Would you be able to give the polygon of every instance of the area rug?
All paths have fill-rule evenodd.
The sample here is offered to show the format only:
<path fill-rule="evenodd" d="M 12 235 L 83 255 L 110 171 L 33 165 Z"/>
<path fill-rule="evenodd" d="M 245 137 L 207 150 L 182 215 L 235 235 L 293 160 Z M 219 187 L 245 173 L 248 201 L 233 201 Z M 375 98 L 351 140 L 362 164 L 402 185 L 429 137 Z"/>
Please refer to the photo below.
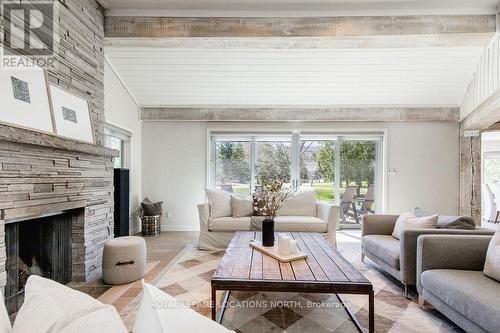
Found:
<path fill-rule="evenodd" d="M 335 295 L 283 293 L 231 292 L 229 300 L 230 307 L 225 311 L 222 324 L 226 327 L 240 333 L 267 332 L 310 332 L 314 333 L 333 332 L 357 332 L 355 326 L 349 319 Z M 418 307 L 415 299 L 409 301 L 403 297 L 401 285 L 391 277 L 378 269 L 375 264 L 366 259 L 366 263 L 361 262 L 359 255 L 359 243 L 340 243 L 339 251 L 373 283 L 375 290 L 375 318 L 376 332 L 460 332 L 462 331 L 438 312 L 432 309 L 423 310 Z M 220 251 L 199 251 L 194 243 L 186 248 L 178 260 L 163 276 L 158 278 L 155 284 L 161 289 L 205 316 L 210 317 L 210 280 L 224 252 Z M 368 322 L 368 297 L 361 295 L 342 295 L 342 298 L 356 316 L 362 325 L 366 327 Z M 137 297 L 120 312 L 126 323 L 132 324 L 141 297 Z"/>
<path fill-rule="evenodd" d="M 229 305 L 221 322 L 224 326 L 239 333 L 293 332 L 312 333 L 335 332 L 357 332 L 355 327 L 334 295 L 290 293 L 231 292 L 229 300 Z M 361 262 L 359 254 L 359 240 L 339 243 L 339 252 L 365 275 L 375 287 L 375 320 L 376 332 L 461 332 L 461 330 L 434 309 L 421 310 L 417 305 L 415 293 L 412 300 L 404 299 L 401 285 L 391 277 L 377 268 L 376 264 L 369 261 Z M 190 244 L 169 265 L 148 263 L 152 267 L 145 279 L 205 316 L 210 318 L 210 280 L 225 251 L 201 251 L 196 249 L 196 244 Z M 132 330 L 136 314 L 142 296 L 140 281 L 129 285 L 117 286 L 98 299 L 116 306 L 128 330 Z M 343 300 L 362 324 L 366 328 L 368 321 L 368 297 L 363 295 L 341 295 Z M 218 299 L 223 298 L 220 293 Z"/>

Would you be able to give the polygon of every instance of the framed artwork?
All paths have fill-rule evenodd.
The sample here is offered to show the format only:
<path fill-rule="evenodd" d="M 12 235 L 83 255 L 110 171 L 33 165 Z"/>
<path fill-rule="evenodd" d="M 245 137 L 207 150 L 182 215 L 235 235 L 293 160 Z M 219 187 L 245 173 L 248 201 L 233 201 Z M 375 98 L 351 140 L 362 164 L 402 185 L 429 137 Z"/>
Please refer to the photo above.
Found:
<path fill-rule="evenodd" d="M 48 93 L 47 78 L 46 73 L 42 68 L 29 70 L 8 70 L 4 69 L 0 70 L 0 99 L 1 103 L 0 112 L 0 121 L 16 126 L 53 134 L 55 133 L 53 123 Z"/>
<path fill-rule="evenodd" d="M 94 143 L 93 131 L 90 116 L 89 104 L 87 100 L 70 93 L 50 83 L 50 98 L 54 119 L 55 131 L 57 135 L 90 143 Z"/>

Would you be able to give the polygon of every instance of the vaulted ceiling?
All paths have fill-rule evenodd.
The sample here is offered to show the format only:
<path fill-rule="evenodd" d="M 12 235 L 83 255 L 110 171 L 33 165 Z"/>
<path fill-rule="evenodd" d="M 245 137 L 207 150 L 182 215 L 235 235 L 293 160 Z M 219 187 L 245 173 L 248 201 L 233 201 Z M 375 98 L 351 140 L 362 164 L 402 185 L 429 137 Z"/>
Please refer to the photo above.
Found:
<path fill-rule="evenodd" d="M 295 49 L 291 50 L 193 49 L 141 48 L 108 48 L 105 53 L 123 81 L 142 106 L 182 106 L 215 105 L 256 106 L 292 105 L 299 106 L 315 105 L 378 106 L 382 105 L 417 106 L 458 106 L 474 71 L 481 51 L 480 47 L 468 48 L 453 48 L 391 49 L 331 49 L 313 50 Z"/>
<path fill-rule="evenodd" d="M 287 0 L 141 0 L 103 0 L 109 10 L 106 25 L 106 55 L 111 65 L 141 106 L 263 106 L 405 106 L 414 107 L 459 106 L 476 69 L 481 54 L 495 32 L 495 11 L 499 0 L 352 0 L 319 0 L 309 1 Z M 328 16 L 328 13 L 340 11 L 355 13 L 351 16 Z M 307 16 L 311 10 L 323 13 L 323 17 Z M 266 14 L 261 17 L 246 17 L 257 11 Z M 281 18 L 286 11 L 294 12 L 295 17 Z M 239 17 L 229 17 L 234 10 L 243 15 Z M 170 17 L 170 13 L 182 13 L 177 17 Z M 198 13 L 205 13 L 207 17 L 196 17 Z M 355 16 L 364 12 L 367 16 Z M 390 14 L 396 11 L 405 14 Z"/>

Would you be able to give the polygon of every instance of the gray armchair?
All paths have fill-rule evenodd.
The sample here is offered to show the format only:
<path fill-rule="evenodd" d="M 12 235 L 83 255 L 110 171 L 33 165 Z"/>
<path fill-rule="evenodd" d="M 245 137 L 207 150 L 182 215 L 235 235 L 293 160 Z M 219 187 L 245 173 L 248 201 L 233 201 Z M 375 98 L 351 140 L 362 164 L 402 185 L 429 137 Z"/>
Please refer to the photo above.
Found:
<path fill-rule="evenodd" d="M 478 228 L 474 230 L 456 229 L 414 229 L 404 230 L 401 235 L 399 240 L 392 236 L 393 229 L 399 215 L 364 215 L 362 226 L 361 259 L 364 260 L 365 256 L 373 261 L 382 268 L 401 282 L 402 282 L 405 288 L 405 297 L 408 297 L 408 286 L 412 286 L 416 285 L 417 238 L 421 235 L 442 234 L 469 235 L 492 235 L 494 231 L 486 229 Z"/>
<path fill-rule="evenodd" d="M 425 235 L 418 237 L 417 248 L 417 289 L 419 293 L 419 305 L 423 308 L 425 300 L 467 332 L 497 332 L 500 327 L 500 317 L 497 310 L 500 306 L 500 283 L 482 274 L 488 246 L 492 236 L 458 235 Z"/>

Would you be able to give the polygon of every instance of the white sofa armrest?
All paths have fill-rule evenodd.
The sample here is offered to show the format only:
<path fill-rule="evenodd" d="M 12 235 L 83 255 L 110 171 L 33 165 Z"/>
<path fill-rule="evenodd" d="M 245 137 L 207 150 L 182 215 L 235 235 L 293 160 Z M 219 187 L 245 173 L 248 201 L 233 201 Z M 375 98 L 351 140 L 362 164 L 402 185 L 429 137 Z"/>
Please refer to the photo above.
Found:
<path fill-rule="evenodd" d="M 208 203 L 198 204 L 199 219 L 200 221 L 200 232 L 208 232 L 208 223 L 210 215 L 210 210 L 209 205 Z"/>
<path fill-rule="evenodd" d="M 336 231 L 337 224 L 338 218 L 339 206 L 336 206 L 330 203 L 322 201 L 318 201 L 317 204 L 317 217 L 321 219 L 326 222 L 327 222 L 328 226 L 328 232 L 331 233 Z"/>

